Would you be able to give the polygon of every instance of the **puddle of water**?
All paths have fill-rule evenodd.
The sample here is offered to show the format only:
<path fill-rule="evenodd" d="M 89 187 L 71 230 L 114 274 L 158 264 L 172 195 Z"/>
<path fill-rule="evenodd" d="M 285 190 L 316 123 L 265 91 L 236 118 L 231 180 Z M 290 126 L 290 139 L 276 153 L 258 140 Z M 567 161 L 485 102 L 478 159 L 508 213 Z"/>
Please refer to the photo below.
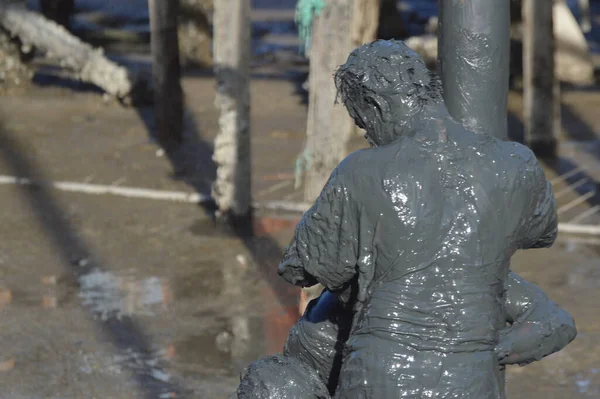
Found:
<path fill-rule="evenodd" d="M 148 375 L 157 381 L 166 383 L 171 380 L 171 375 L 162 368 L 160 363 L 166 356 L 166 351 L 162 350 L 154 351 L 150 353 L 141 353 L 131 349 L 127 349 L 117 355 L 109 356 L 104 356 L 100 353 L 86 353 L 80 352 L 80 358 L 78 364 L 81 372 L 88 375 L 96 373 L 113 376 L 122 374 L 127 371 Z"/>
<path fill-rule="evenodd" d="M 593 397 L 595 398 L 600 397 L 600 386 L 598 383 L 598 378 L 600 375 L 600 369 L 596 368 L 591 369 L 586 371 L 587 372 L 577 374 L 575 378 L 575 383 L 577 387 L 578 392 L 582 394 L 586 397 Z"/>
<path fill-rule="evenodd" d="M 112 317 L 120 319 L 124 316 L 130 316 L 135 314 L 153 316 L 159 307 L 165 308 L 172 300 L 171 288 L 166 280 L 156 277 L 149 277 L 138 279 L 132 276 L 118 276 L 109 272 L 105 272 L 94 268 L 91 272 L 80 277 L 80 297 L 84 306 L 90 309 L 93 314 L 99 317 L 104 321 Z"/>
<path fill-rule="evenodd" d="M 588 391 L 590 383 L 590 380 L 578 380 L 577 379 L 576 384 L 580 393 L 584 393 Z"/>

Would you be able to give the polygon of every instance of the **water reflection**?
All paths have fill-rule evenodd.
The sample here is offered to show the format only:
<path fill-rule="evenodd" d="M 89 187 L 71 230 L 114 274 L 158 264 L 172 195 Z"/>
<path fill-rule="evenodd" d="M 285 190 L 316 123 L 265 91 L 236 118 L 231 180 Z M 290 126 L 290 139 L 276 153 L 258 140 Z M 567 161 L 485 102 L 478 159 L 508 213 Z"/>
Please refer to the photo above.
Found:
<path fill-rule="evenodd" d="M 160 395 L 182 394 L 176 380 L 183 378 L 206 380 L 221 384 L 220 379 L 234 377 L 251 362 L 267 354 L 281 352 L 290 327 L 297 319 L 297 290 L 290 291 L 291 297 L 282 301 L 271 285 L 262 280 L 263 275 L 257 269 L 259 263 L 276 277 L 276 261 L 280 253 L 269 256 L 251 257 L 244 247 L 231 245 L 229 253 L 219 258 L 191 261 L 186 267 L 168 271 L 164 277 L 155 276 L 141 268 L 111 272 L 102 269 L 92 260 L 72 261 L 80 272 L 76 275 L 64 274 L 36 275 L 31 283 L 23 284 L 22 280 L 0 281 L 0 309 L 10 306 L 23 307 L 42 307 L 49 318 L 64 317 L 65 313 L 81 305 L 110 331 L 120 332 L 117 350 L 105 351 L 83 345 L 70 360 L 80 378 L 118 378 L 132 372 L 145 390 Z M 129 332 L 140 315 L 154 317 L 143 320 L 143 326 L 150 331 L 139 335 L 143 339 L 152 335 L 153 341 L 138 346 Z M 0 356 L 0 372 L 11 370 L 15 365 L 15 358 Z M 20 356 L 16 356 L 18 368 L 23 360 Z M 259 241 L 258 251 L 266 252 Z M 169 320 L 170 325 L 165 325 L 164 320 Z"/>
<path fill-rule="evenodd" d="M 590 397 L 600 397 L 600 386 L 595 384 L 594 382 L 597 382 L 600 376 L 600 369 L 596 368 L 593 368 L 583 373 L 578 373 L 575 378 L 576 378 L 576 385 L 578 389 L 579 393 L 586 394 Z"/>
<path fill-rule="evenodd" d="M 79 296 L 82 300 L 83 305 L 104 321 L 114 316 L 119 320 L 124 316 L 131 316 L 135 314 L 153 316 L 158 306 L 164 310 L 171 301 L 172 297 L 170 287 L 167 281 L 157 277 L 150 277 L 138 279 L 132 276 L 119 276 L 97 269 L 92 269 L 90 273 L 85 274 L 80 277 L 80 291 Z"/>
<path fill-rule="evenodd" d="M 161 360 L 167 358 L 165 350 L 157 350 L 144 353 L 129 348 L 116 355 L 110 356 L 104 356 L 98 353 L 82 353 L 79 368 L 82 373 L 89 375 L 95 373 L 100 373 L 110 375 L 119 375 L 128 370 L 140 374 L 145 374 L 152 379 L 158 382 L 167 383 L 172 379 L 171 375 L 164 370 L 161 365 Z"/>
<path fill-rule="evenodd" d="M 255 321 L 244 317 L 230 320 L 221 320 L 220 325 L 216 328 L 186 337 L 167 346 L 165 358 L 170 361 L 178 368 L 188 373 L 213 374 L 232 376 L 237 375 L 241 369 L 256 358 L 262 355 L 263 351 L 259 341 L 251 345 L 247 345 L 251 331 L 258 332 L 256 327 L 261 325 Z M 235 324 L 236 319 L 241 322 L 243 331 L 239 331 L 240 326 Z"/>

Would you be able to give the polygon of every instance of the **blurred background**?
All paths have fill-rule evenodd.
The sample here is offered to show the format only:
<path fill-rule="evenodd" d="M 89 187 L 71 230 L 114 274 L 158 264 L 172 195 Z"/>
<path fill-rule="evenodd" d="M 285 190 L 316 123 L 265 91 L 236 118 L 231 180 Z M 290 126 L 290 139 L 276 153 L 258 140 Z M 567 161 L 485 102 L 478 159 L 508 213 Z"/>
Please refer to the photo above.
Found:
<path fill-rule="evenodd" d="M 240 371 L 257 357 L 281 351 L 291 325 L 298 319 L 308 295 L 279 281 L 275 269 L 299 219 L 337 162 L 351 151 L 367 146 L 329 90 L 333 71 L 354 47 L 376 38 L 402 38 L 436 68 L 438 2 L 434 0 L 323 0 L 354 7 L 352 12 L 335 15 L 312 34 L 329 39 L 306 50 L 297 28 L 296 0 L 180 0 L 178 7 L 160 0 L 2 0 L 0 7 L 0 398 L 227 398 L 236 389 Z M 554 1 L 554 36 L 541 44 L 555 46 L 554 85 L 542 104 L 524 102 L 523 94 L 532 80 L 523 79 L 524 39 L 533 31 L 523 24 L 521 1 L 511 1 L 512 16 L 508 129 L 510 138 L 534 146 L 554 187 L 559 206 L 560 234 L 554 248 L 517 253 L 512 269 L 548 292 L 549 296 L 574 316 L 580 335 L 565 350 L 524 368 L 508 368 L 508 398 L 600 398 L 600 389 L 600 229 L 600 139 L 600 0 Z M 536 133 L 527 115 L 529 107 L 548 108 L 549 130 Z M 318 95 L 331 109 L 315 117 Z M 320 146 L 331 158 L 313 161 Z M 545 72 L 547 65 L 533 65 L 534 75 Z"/>

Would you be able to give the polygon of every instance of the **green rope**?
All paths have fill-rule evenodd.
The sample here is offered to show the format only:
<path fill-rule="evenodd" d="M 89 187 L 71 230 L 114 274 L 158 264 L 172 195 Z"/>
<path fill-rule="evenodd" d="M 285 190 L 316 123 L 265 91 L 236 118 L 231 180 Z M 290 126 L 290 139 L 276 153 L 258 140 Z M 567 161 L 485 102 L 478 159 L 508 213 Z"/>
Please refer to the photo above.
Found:
<path fill-rule="evenodd" d="M 312 162 L 312 153 L 309 149 L 305 147 L 301 154 L 297 158 L 295 166 L 295 182 L 294 186 L 295 190 L 299 189 L 302 183 L 302 179 L 303 175 L 307 172 Z"/>
<path fill-rule="evenodd" d="M 295 21 L 298 27 L 299 32 L 299 36 L 304 48 L 303 49 L 305 53 L 310 49 L 312 30 L 312 23 L 315 16 L 319 16 L 321 11 L 325 6 L 324 0 L 298 0 L 296 7 Z"/>

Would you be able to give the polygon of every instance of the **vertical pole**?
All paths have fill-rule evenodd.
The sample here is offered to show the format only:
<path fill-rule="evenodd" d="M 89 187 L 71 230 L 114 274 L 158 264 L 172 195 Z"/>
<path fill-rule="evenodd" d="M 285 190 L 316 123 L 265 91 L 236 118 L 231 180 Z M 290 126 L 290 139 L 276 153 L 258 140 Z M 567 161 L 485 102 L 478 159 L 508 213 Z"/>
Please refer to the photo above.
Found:
<path fill-rule="evenodd" d="M 386 40 L 403 38 L 408 35 L 405 27 L 403 23 L 402 16 L 397 6 L 398 2 L 395 0 L 380 0 L 380 7 L 377 37 Z"/>
<path fill-rule="evenodd" d="M 451 115 L 474 133 L 487 134 L 501 140 L 507 140 L 507 125 L 510 47 L 510 0 L 491 1 L 487 0 L 441 0 L 438 33 L 438 63 L 443 84 L 445 101 Z M 502 370 L 501 377 L 503 398 L 505 376 Z"/>
<path fill-rule="evenodd" d="M 352 49 L 359 47 L 364 44 L 374 41 L 377 37 L 380 25 L 382 4 L 381 0 L 354 0 L 351 29 L 352 29 Z M 352 132 L 348 136 L 349 140 L 353 136 L 364 136 L 365 132 L 357 126 L 353 124 Z M 347 60 L 345 59 L 338 64 L 341 65 Z M 393 22 L 397 23 L 397 20 Z"/>
<path fill-rule="evenodd" d="M 213 158 L 217 165 L 217 176 L 213 188 L 213 196 L 219 208 L 219 217 L 231 224 L 240 232 L 250 232 L 252 216 L 251 201 L 251 165 L 250 142 L 250 39 L 251 35 L 250 24 L 250 0 L 217 0 L 214 5 L 214 59 L 217 82 L 217 93 L 216 104 L 219 111 L 219 131 L 216 138 Z"/>
<path fill-rule="evenodd" d="M 524 99 L 524 111 L 525 141 L 537 155 L 545 157 L 552 157 L 556 155 L 557 138 L 556 131 L 561 125 L 556 123 L 556 118 L 560 119 L 560 87 L 555 72 L 555 45 L 553 29 L 553 0 L 523 0 L 523 25 Z"/>
<path fill-rule="evenodd" d="M 356 131 L 355 125 L 341 104 L 335 104 L 336 92 L 333 77 L 336 69 L 345 62 L 350 52 L 358 46 L 375 39 L 379 17 L 379 0 L 325 0 L 325 6 L 316 17 L 312 25 L 312 36 L 310 52 L 309 89 L 309 104 L 307 126 L 307 140 L 302 158 L 305 168 L 305 201 L 313 201 L 319 195 L 332 171 L 347 154 L 347 143 Z"/>
<path fill-rule="evenodd" d="M 315 200 L 322 190 L 333 170 L 347 154 L 347 143 L 358 129 L 341 104 L 335 104 L 336 92 L 333 76 L 337 68 L 345 62 L 350 52 L 364 43 L 375 40 L 378 28 L 381 0 L 325 0 L 319 15 L 313 20 L 310 51 L 309 98 L 307 129 L 307 140 L 300 161 L 304 168 L 305 178 L 304 197 L 306 201 L 311 202 Z M 318 285 L 302 291 L 298 310 L 303 313 L 308 303 L 320 295 L 324 287 Z"/>
<path fill-rule="evenodd" d="M 440 13 L 438 34 L 439 46 L 438 62 L 443 84 L 445 101 L 451 115 L 469 129 L 477 133 L 488 134 L 500 139 L 507 139 L 507 108 L 509 83 L 510 17 L 510 7 L 509 0 L 490 1 L 486 0 L 441 0 L 440 5 Z"/>
<path fill-rule="evenodd" d="M 179 0 L 149 0 L 151 35 L 152 69 L 157 137 L 160 144 L 168 150 L 182 142 L 183 116 L 183 94 L 180 81 L 180 66 L 177 21 L 178 16 Z"/>
<path fill-rule="evenodd" d="M 375 40 L 377 36 L 380 18 L 381 0 L 354 0 L 352 18 L 353 18 L 351 27 L 352 33 L 353 47 L 358 47 L 364 44 Z"/>
<path fill-rule="evenodd" d="M 70 28 L 70 21 L 71 17 L 75 10 L 75 0 L 40 0 L 40 5 L 42 14 L 47 18 L 54 21 L 68 29 Z"/>

